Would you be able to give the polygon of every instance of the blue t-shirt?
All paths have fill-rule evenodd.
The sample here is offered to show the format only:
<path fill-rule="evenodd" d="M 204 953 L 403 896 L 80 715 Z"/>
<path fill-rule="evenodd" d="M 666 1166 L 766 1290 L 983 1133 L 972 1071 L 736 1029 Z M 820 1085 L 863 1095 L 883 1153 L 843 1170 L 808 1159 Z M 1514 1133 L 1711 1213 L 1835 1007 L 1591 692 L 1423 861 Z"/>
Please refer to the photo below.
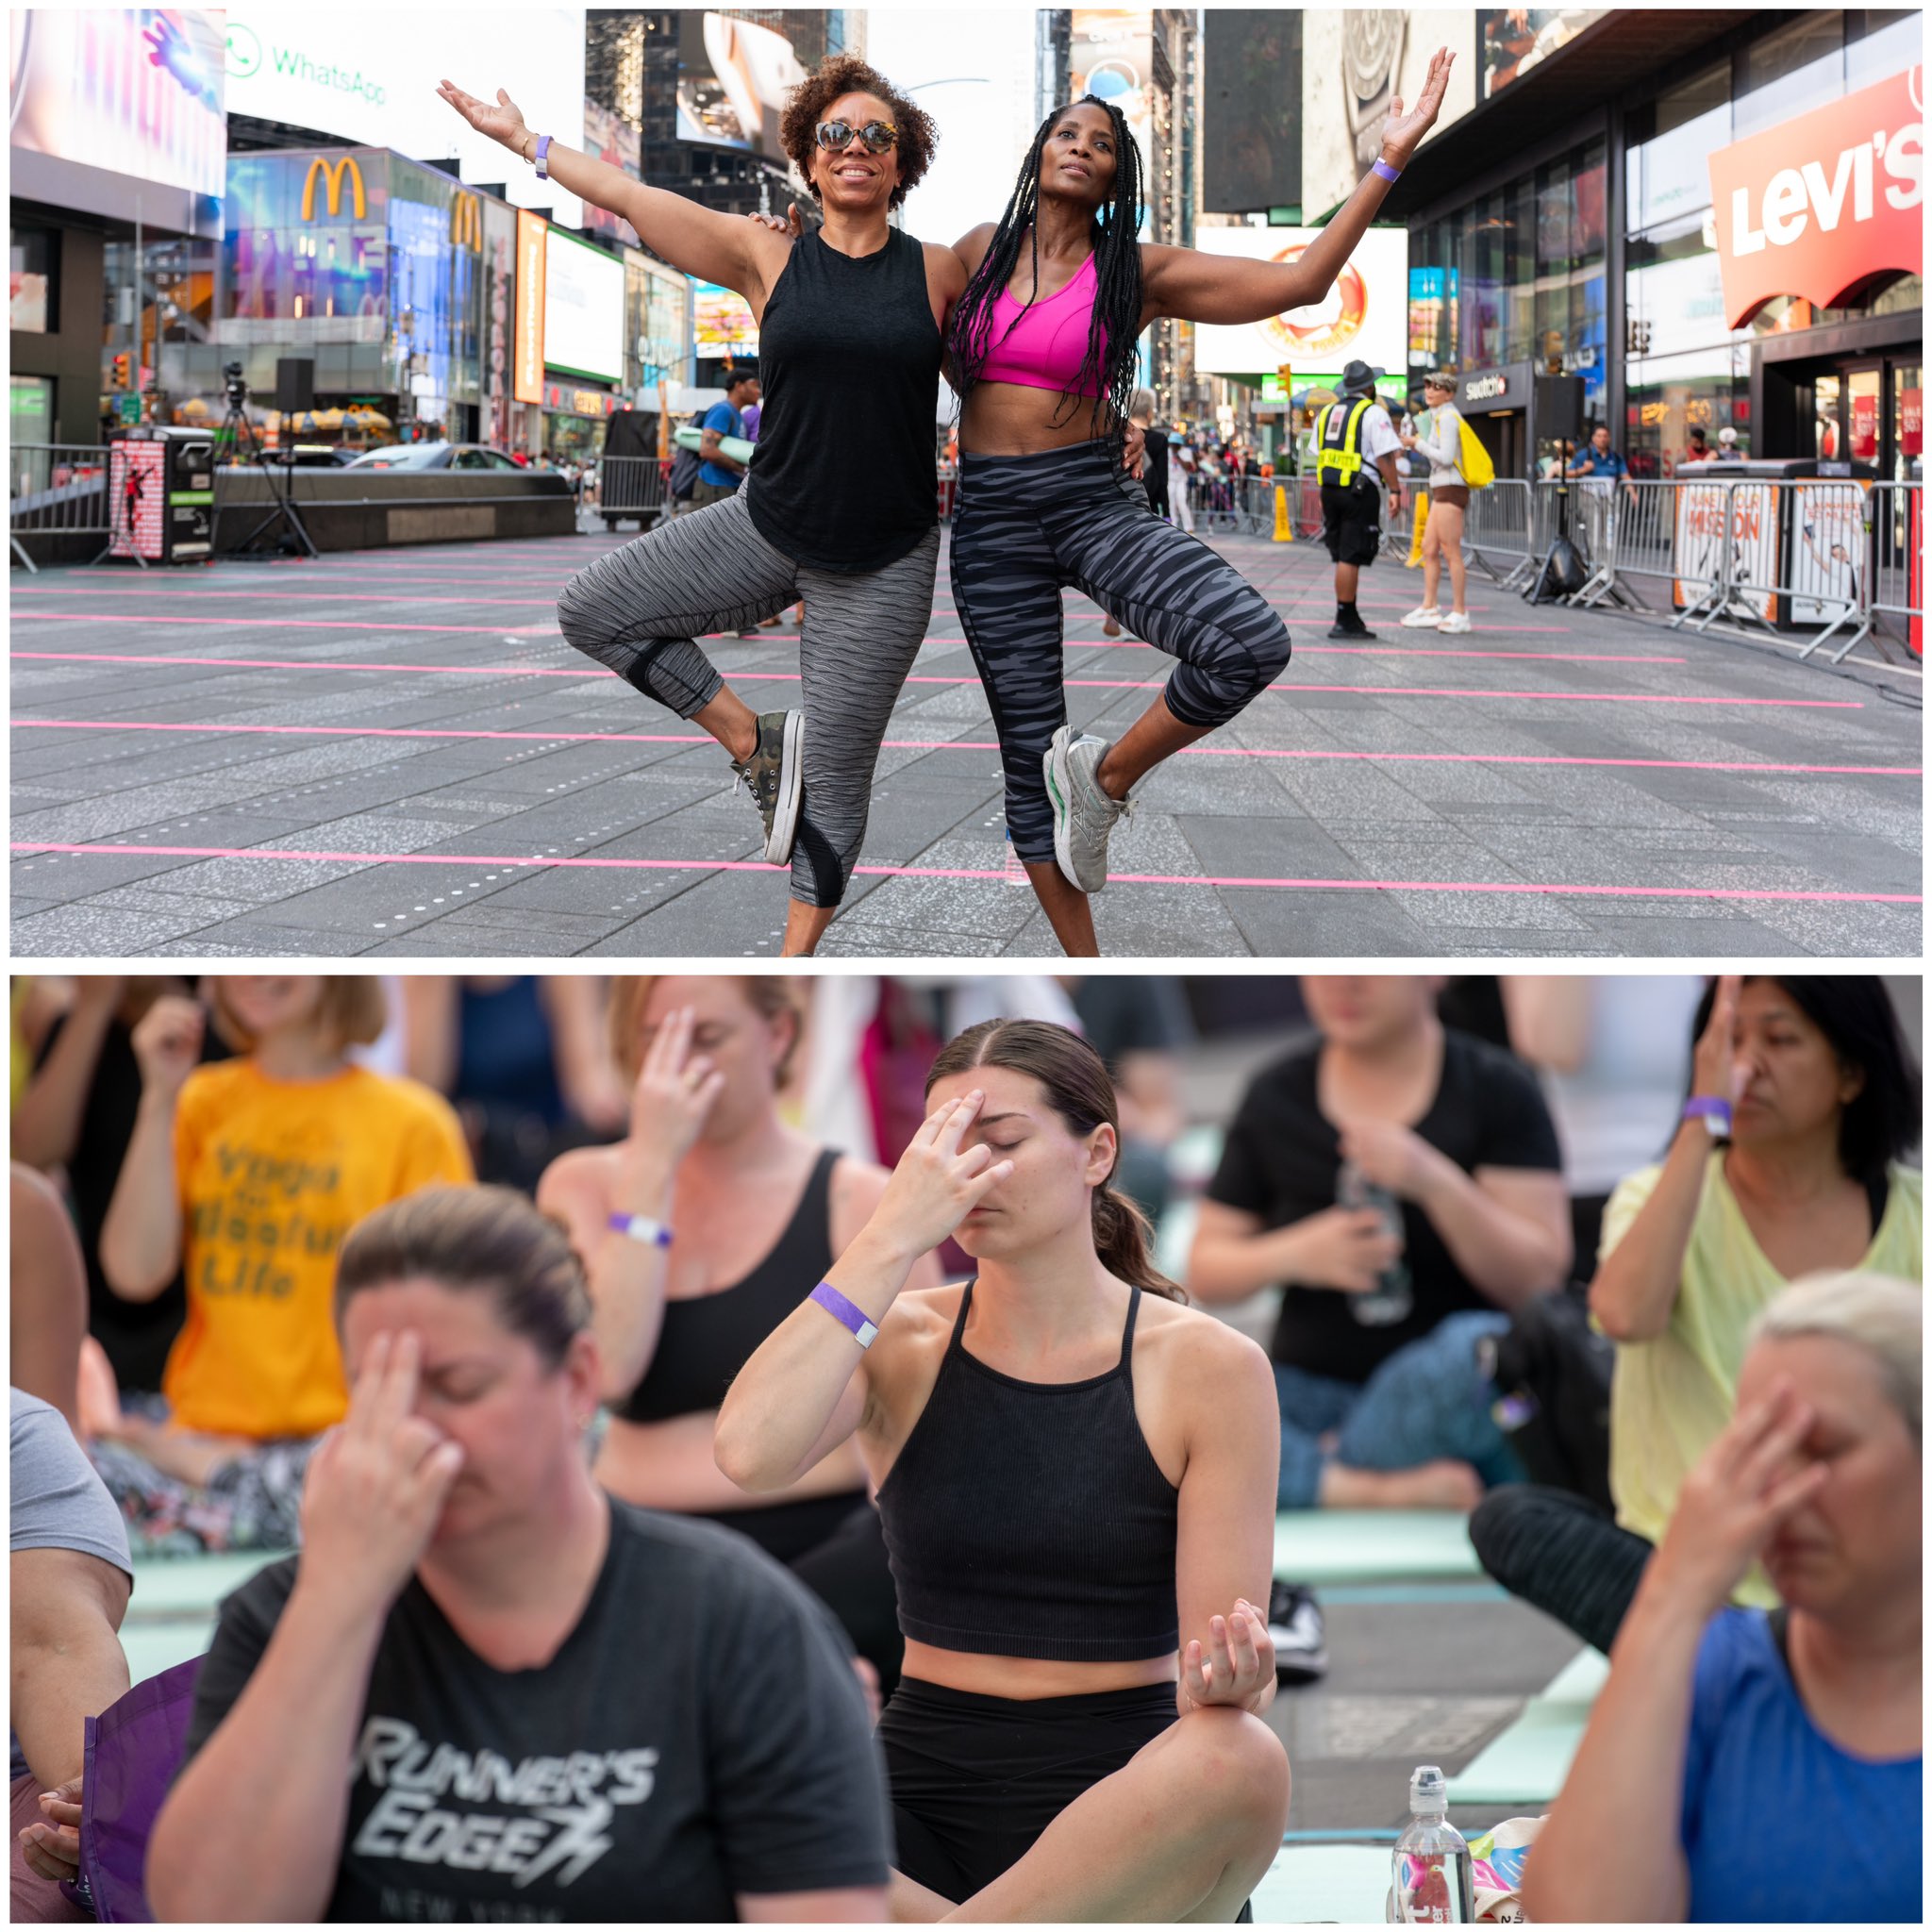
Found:
<path fill-rule="evenodd" d="M 1580 474 L 1611 480 L 1625 478 L 1628 474 L 1628 464 L 1621 455 L 1613 450 L 1599 452 L 1591 445 L 1586 445 L 1578 454 L 1575 460 Z"/>
<path fill-rule="evenodd" d="M 1814 1726 L 1762 1611 L 1726 1608 L 1706 1629 L 1696 1663 L 1680 1828 L 1690 1876 L 1689 1922 L 1921 1923 L 1923 1850 L 1923 1758 L 1874 1761 L 1852 1757 Z"/>
<path fill-rule="evenodd" d="M 744 432 L 741 414 L 727 402 L 721 401 L 710 408 L 702 419 L 701 428 L 714 430 L 722 437 L 739 437 Z M 736 489 L 742 479 L 742 471 L 727 469 L 708 460 L 701 467 L 701 480 L 718 487 Z"/>

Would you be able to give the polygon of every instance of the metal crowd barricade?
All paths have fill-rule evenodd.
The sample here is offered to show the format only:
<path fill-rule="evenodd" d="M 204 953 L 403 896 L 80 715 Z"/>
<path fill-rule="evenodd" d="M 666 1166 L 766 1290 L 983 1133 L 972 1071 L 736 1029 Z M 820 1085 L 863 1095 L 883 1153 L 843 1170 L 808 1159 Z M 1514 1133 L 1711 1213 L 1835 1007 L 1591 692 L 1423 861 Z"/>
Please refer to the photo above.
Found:
<path fill-rule="evenodd" d="M 1865 608 L 1873 628 L 1896 637 L 1916 654 L 1921 652 L 1924 607 L 1924 549 L 1923 482 L 1874 482 L 1866 502 L 1868 538 Z"/>
<path fill-rule="evenodd" d="M 647 528 L 661 515 L 666 498 L 663 466 L 656 456 L 607 455 L 599 460 L 597 500 L 592 510 L 612 529 L 618 522 L 634 519 Z"/>
<path fill-rule="evenodd" d="M 1499 477 L 1486 489 L 1472 491 L 1464 517 L 1463 553 L 1503 589 L 1515 590 L 1527 581 L 1541 554 L 1534 545 L 1535 506 L 1532 485 L 1524 479 Z"/>
<path fill-rule="evenodd" d="M 9 531 L 12 553 L 32 573 L 38 569 L 21 540 L 25 536 L 98 536 L 105 541 L 110 536 L 107 485 L 107 451 L 100 446 L 13 443 L 9 445 Z"/>

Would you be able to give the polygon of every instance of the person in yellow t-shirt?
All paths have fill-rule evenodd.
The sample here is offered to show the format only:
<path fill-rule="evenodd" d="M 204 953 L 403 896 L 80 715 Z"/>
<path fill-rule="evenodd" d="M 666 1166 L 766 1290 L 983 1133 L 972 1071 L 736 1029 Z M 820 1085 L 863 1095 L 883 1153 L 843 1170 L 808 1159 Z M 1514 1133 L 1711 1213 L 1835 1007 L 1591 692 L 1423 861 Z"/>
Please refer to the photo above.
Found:
<path fill-rule="evenodd" d="M 1471 1537 L 1489 1574 L 1607 1653 L 1690 1472 L 1730 1422 L 1750 1324 L 1792 1280 L 1824 1271 L 1873 1271 L 1923 1284 L 1923 1174 L 1901 1164 L 1920 1139 L 1921 1082 L 1882 981 L 1871 976 L 1724 977 L 1707 990 L 1697 1012 L 1690 1096 L 1664 1160 L 1628 1176 L 1610 1196 L 1590 1303 L 1595 1324 L 1617 1343 L 1609 1419 L 1614 1524 L 1580 1496 L 1525 1485 L 1492 1492 L 1472 1517 Z M 1739 1603 L 1770 1607 L 1778 1598 L 1762 1569 L 1754 1566 L 1735 1592 Z"/>
<path fill-rule="evenodd" d="M 156 1295 L 180 1268 L 187 1285 L 188 1319 L 169 1356 L 162 1384 L 171 1412 L 165 1424 L 125 1418 L 117 1455 L 95 1457 L 118 1499 L 142 1490 L 144 1468 L 165 1480 L 153 1512 L 173 1527 L 182 1511 L 166 1480 L 231 1496 L 267 1477 L 272 1495 L 250 1492 L 242 1533 L 260 1543 L 292 1536 L 307 1446 L 346 1414 L 348 1393 L 331 1310 L 336 1254 L 350 1230 L 372 1210 L 435 1182 L 470 1182 L 473 1167 L 454 1110 L 421 1084 L 376 1074 L 348 1060 L 350 1047 L 375 1041 L 387 1019 L 382 982 L 371 976 L 222 975 L 209 982 L 218 1017 L 243 1055 L 221 1065 L 196 1066 L 206 1009 L 178 996 L 159 999 L 132 1035 L 144 1086 L 133 1136 L 102 1232 L 100 1259 L 111 1289 L 132 1302 Z M 232 1542 L 235 1524 L 217 1522 L 213 1540 Z"/>

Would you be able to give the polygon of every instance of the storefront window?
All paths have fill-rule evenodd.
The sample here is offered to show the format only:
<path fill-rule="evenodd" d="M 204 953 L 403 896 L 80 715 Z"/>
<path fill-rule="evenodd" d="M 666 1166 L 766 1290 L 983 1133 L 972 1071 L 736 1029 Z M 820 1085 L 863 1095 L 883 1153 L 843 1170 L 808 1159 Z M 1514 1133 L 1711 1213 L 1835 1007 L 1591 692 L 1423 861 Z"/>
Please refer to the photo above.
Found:
<path fill-rule="evenodd" d="M 1748 348 L 1740 344 L 1630 362 L 1627 373 L 1624 435 L 1625 454 L 1636 475 L 1669 476 L 1688 456 L 1690 430 L 1702 427 L 1709 453 L 1719 450 L 1718 431 L 1729 427 L 1739 432 L 1735 455 L 1750 454 Z"/>
<path fill-rule="evenodd" d="M 50 378 L 10 376 L 10 417 L 9 422 L 10 493 L 25 494 L 45 486 L 48 459 L 44 446 L 53 441 L 53 384 Z"/>
<path fill-rule="evenodd" d="M 1663 94 L 1653 106 L 1632 116 L 1628 131 L 1627 183 L 1631 225 L 1641 228 L 1709 205 L 1708 154 L 1730 141 L 1730 64 L 1721 63 Z"/>
<path fill-rule="evenodd" d="M 1923 16 L 1915 9 L 1893 10 L 1854 10 L 1845 12 L 1845 86 L 1849 92 L 1907 71 L 1923 60 Z"/>
<path fill-rule="evenodd" d="M 55 325 L 52 316 L 54 238 L 43 229 L 11 227 L 9 237 L 10 328 L 18 332 L 46 333 Z"/>
<path fill-rule="evenodd" d="M 1746 46 L 1738 56 L 1733 111 L 1733 139 L 1743 139 L 1842 94 L 1844 80 L 1844 25 L 1841 12 L 1804 14 L 1778 30 Z"/>

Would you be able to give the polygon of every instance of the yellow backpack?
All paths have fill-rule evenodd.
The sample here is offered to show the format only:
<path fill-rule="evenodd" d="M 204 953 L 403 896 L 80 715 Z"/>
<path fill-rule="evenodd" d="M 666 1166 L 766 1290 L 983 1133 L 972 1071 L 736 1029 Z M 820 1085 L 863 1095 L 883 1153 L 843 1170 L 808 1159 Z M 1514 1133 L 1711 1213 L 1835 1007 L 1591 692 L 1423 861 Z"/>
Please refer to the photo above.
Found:
<path fill-rule="evenodd" d="M 1468 487 L 1476 491 L 1491 486 L 1496 478 L 1491 458 L 1467 421 L 1458 414 L 1459 440 L 1458 467 Z"/>

